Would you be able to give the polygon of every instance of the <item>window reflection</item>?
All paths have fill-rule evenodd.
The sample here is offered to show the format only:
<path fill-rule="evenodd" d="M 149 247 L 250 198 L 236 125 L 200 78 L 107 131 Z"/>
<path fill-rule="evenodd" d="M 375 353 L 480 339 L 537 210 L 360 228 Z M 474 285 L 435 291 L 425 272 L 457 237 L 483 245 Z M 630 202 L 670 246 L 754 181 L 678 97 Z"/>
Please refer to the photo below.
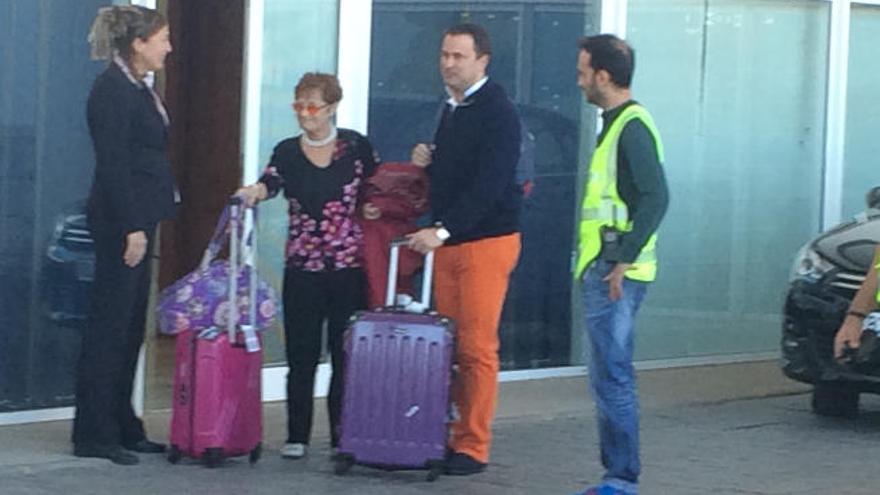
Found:
<path fill-rule="evenodd" d="M 576 85 L 574 68 L 578 37 L 596 31 L 596 2 L 579 1 L 559 2 L 555 1 L 465 2 L 458 1 L 414 2 L 374 0 L 370 91 L 369 136 L 385 160 L 406 160 L 414 143 L 432 139 L 440 106 L 445 97 L 437 66 L 438 48 L 443 30 L 459 22 L 471 21 L 486 26 L 492 39 L 493 54 L 488 74 L 502 85 L 517 106 L 525 124 L 535 140 L 536 172 L 534 193 L 525 201 L 522 219 L 523 247 L 519 265 L 512 279 L 501 324 L 501 363 L 506 370 L 563 365 L 570 362 L 572 329 L 570 263 L 575 215 L 579 138 L 593 134 L 593 118 L 581 123 L 581 95 Z"/>
<path fill-rule="evenodd" d="M 73 396 L 73 378 L 79 343 L 79 330 L 84 322 L 93 267 L 89 236 L 81 214 L 92 176 L 93 156 L 85 120 L 86 99 L 95 76 L 104 68 L 103 63 L 89 61 L 89 50 L 84 40 L 96 10 L 111 1 L 52 2 L 52 8 L 30 0 L 11 0 L 0 3 L 0 52 L 5 56 L 0 81 L 0 237 L 0 369 L 0 412 L 69 405 Z"/>

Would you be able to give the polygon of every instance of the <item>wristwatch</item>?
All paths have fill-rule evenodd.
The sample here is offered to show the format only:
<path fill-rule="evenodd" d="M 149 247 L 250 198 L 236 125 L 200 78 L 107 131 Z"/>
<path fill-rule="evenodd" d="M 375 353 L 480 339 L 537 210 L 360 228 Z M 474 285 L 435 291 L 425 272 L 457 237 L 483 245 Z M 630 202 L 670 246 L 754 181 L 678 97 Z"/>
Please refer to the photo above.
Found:
<path fill-rule="evenodd" d="M 863 312 L 855 310 L 848 310 L 846 314 L 848 315 L 846 316 L 853 316 L 855 317 L 863 320 L 867 318 L 867 314 Z"/>
<path fill-rule="evenodd" d="M 444 227 L 440 226 L 436 228 L 435 233 L 438 239 L 442 242 L 444 242 L 451 237 L 451 235 L 449 231 Z"/>

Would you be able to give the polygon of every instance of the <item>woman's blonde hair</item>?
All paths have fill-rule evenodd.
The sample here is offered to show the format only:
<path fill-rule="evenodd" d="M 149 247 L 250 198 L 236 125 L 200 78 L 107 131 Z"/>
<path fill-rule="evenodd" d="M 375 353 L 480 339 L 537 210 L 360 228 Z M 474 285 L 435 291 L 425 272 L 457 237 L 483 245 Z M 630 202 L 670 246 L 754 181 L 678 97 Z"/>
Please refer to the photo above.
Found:
<path fill-rule="evenodd" d="M 160 13 L 155 10 L 139 6 L 123 5 L 125 6 L 111 6 L 100 8 L 91 28 L 88 38 L 91 48 L 91 57 L 95 60 L 110 60 L 117 54 L 127 61 L 132 53 L 132 44 L 135 39 L 146 40 L 167 25 L 167 19 Z"/>

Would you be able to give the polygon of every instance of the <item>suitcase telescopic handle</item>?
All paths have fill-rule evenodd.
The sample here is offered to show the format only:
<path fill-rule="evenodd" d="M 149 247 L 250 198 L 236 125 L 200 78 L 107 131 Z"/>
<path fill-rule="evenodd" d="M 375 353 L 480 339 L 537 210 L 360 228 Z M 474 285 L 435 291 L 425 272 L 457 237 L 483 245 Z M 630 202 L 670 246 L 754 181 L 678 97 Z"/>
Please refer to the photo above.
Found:
<path fill-rule="evenodd" d="M 386 292 L 385 304 L 390 307 L 395 305 L 399 259 L 400 247 L 407 246 L 408 242 L 407 238 L 398 238 L 391 241 L 390 250 L 387 287 Z M 434 259 L 434 252 L 432 251 L 425 255 L 422 286 L 420 302 L 422 306 L 426 309 L 430 307 L 432 291 L 432 282 Z"/>
<path fill-rule="evenodd" d="M 238 312 L 237 296 L 238 288 L 238 268 L 240 244 L 239 226 L 239 212 L 242 205 L 240 198 L 233 196 L 230 200 L 229 205 L 230 209 L 229 232 L 230 238 L 229 249 L 228 300 L 229 313 L 227 319 L 227 324 L 228 340 L 230 344 L 235 343 L 235 332 L 239 317 Z"/>
<path fill-rule="evenodd" d="M 242 233 L 244 226 L 240 220 L 244 219 L 240 214 L 240 209 L 244 207 L 242 199 L 237 196 L 231 196 L 229 203 L 230 210 L 229 229 L 230 240 L 229 249 L 229 285 L 228 290 L 229 312 L 227 323 L 228 339 L 230 343 L 235 342 L 235 334 L 239 318 L 237 301 L 239 262 L 246 263 L 243 259 Z M 249 271 L 249 316 L 251 328 L 255 332 L 257 324 L 256 308 L 257 278 L 256 270 L 257 262 L 256 234 L 257 226 L 256 207 L 245 208 L 251 212 L 251 231 L 247 242 L 250 246 L 249 254 L 252 258 L 252 265 Z"/>

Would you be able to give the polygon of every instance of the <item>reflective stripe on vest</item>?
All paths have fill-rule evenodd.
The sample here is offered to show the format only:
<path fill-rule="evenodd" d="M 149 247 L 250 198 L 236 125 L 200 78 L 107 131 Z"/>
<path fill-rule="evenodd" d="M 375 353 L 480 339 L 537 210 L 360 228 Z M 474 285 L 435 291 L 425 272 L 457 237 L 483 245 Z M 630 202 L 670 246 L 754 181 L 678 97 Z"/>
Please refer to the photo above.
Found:
<path fill-rule="evenodd" d="M 617 165 L 619 140 L 626 124 L 635 119 L 641 120 L 653 136 L 659 161 L 663 164 L 664 158 L 663 148 L 659 133 L 650 114 L 640 105 L 630 105 L 613 121 L 601 143 L 594 152 L 589 166 L 588 177 L 582 202 L 579 230 L 578 255 L 574 272 L 575 278 L 580 278 L 587 267 L 598 255 L 601 249 L 601 228 L 606 226 L 613 227 L 622 232 L 632 231 L 632 223 L 629 218 L 627 206 L 619 196 L 617 188 Z M 627 278 L 639 281 L 653 281 L 656 276 L 657 265 L 656 250 L 657 235 L 653 234 L 643 247 L 633 265 L 626 273 Z"/>
<path fill-rule="evenodd" d="M 879 262 L 875 265 L 875 269 L 877 272 L 877 289 L 875 295 L 875 299 L 879 306 L 880 304 L 880 262 Z"/>

